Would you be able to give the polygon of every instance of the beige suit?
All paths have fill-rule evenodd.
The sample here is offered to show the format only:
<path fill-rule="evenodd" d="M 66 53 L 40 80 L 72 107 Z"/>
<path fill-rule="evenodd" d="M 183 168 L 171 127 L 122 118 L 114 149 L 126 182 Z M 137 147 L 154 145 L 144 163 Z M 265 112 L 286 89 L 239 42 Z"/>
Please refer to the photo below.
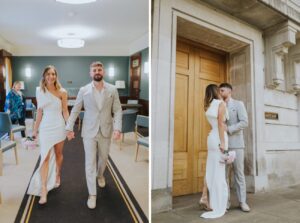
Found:
<path fill-rule="evenodd" d="M 85 110 L 82 127 L 82 134 L 85 152 L 85 167 L 87 184 L 90 195 L 96 195 L 97 191 L 96 186 L 96 181 L 97 177 L 102 177 L 105 170 L 106 164 L 108 158 L 111 139 L 113 130 L 121 130 L 122 126 L 122 110 L 117 89 L 114 86 L 104 82 L 104 87 L 101 92 L 96 89 L 92 82 L 81 88 L 78 94 L 66 126 L 66 130 L 73 131 L 74 124 L 83 106 Z M 98 163 L 97 160 L 97 153 L 98 155 Z"/>
<path fill-rule="evenodd" d="M 244 151 L 245 145 L 244 140 L 243 129 L 248 126 L 248 118 L 246 109 L 243 102 L 231 98 L 227 104 L 227 108 L 229 112 L 229 120 L 227 121 L 228 129 L 228 138 L 229 150 L 234 150 L 236 153 L 236 158 L 233 164 L 234 178 L 237 196 L 240 203 L 246 203 L 246 186 L 244 172 Z M 226 170 L 227 180 L 229 180 L 229 176 L 230 170 L 229 165 L 226 165 Z M 228 201 L 230 204 L 230 194 L 229 192 Z M 230 192 L 230 186 L 228 183 L 229 190 Z"/>
<path fill-rule="evenodd" d="M 228 101 L 227 106 L 227 108 L 229 112 L 229 120 L 227 121 L 228 129 L 229 144 L 229 148 L 236 148 L 240 149 L 245 147 L 243 131 L 248 125 L 248 118 L 246 109 L 243 102 L 238 100 L 232 99 L 232 98 Z"/>

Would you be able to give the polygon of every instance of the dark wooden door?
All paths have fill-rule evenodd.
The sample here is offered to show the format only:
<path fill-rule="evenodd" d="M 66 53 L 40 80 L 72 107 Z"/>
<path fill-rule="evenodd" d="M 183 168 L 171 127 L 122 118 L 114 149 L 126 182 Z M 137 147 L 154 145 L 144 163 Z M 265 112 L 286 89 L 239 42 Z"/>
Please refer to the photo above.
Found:
<path fill-rule="evenodd" d="M 2 112 L 4 110 L 4 106 L 6 94 L 5 85 L 4 71 L 5 65 L 5 59 L 6 57 L 11 58 L 12 55 L 8 52 L 4 50 L 0 50 L 0 111 Z"/>
<path fill-rule="evenodd" d="M 5 85 L 4 72 L 3 74 L 4 68 L 4 57 L 0 56 L 0 112 L 3 112 L 4 110 L 4 106 L 6 94 L 5 89 Z"/>
<path fill-rule="evenodd" d="M 137 54 L 130 57 L 130 71 L 131 69 L 130 78 L 130 98 L 135 99 L 139 99 L 140 90 L 141 72 L 141 54 Z"/>

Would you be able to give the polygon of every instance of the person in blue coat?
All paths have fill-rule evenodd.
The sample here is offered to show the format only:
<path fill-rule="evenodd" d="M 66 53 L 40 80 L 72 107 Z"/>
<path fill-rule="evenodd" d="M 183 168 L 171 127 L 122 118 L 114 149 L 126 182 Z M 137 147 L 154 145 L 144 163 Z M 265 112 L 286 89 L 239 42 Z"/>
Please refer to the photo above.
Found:
<path fill-rule="evenodd" d="M 26 107 L 25 98 L 21 91 L 21 84 L 18 80 L 13 83 L 13 88 L 9 92 L 6 97 L 4 111 L 8 113 L 13 124 L 25 125 L 25 121 Z M 21 131 L 22 138 L 23 137 L 25 137 L 25 131 Z"/>

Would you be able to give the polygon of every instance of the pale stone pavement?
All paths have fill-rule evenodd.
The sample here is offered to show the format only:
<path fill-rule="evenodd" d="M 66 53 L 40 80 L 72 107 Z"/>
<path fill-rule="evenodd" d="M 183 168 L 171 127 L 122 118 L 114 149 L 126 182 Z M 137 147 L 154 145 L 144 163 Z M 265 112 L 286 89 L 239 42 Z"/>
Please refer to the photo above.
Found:
<path fill-rule="evenodd" d="M 199 209 L 198 203 L 200 194 L 187 197 L 178 198 L 174 200 L 174 207 L 173 211 L 153 215 L 152 220 L 153 223 L 193 223 L 200 222 L 223 223 L 300 223 L 300 185 L 295 186 L 264 193 L 262 192 L 254 194 L 247 194 L 248 203 L 251 208 L 251 213 L 243 213 L 237 206 L 238 204 L 232 190 L 232 205 L 230 210 L 222 217 L 218 219 L 203 219 L 198 216 L 204 211 Z"/>

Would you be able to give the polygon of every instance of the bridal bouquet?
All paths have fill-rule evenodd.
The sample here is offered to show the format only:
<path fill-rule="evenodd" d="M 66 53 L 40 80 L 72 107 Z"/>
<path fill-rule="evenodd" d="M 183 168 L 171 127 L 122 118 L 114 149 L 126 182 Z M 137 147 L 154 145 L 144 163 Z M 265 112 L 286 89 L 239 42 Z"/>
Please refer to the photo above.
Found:
<path fill-rule="evenodd" d="M 30 149 L 35 149 L 37 145 L 37 140 L 35 138 L 31 137 L 27 137 L 23 142 L 23 147 L 27 148 L 25 149 L 32 148 Z"/>
<path fill-rule="evenodd" d="M 233 163 L 236 157 L 236 153 L 235 151 L 231 151 L 225 150 L 221 157 L 221 161 L 220 162 L 225 164 L 229 164 Z"/>

